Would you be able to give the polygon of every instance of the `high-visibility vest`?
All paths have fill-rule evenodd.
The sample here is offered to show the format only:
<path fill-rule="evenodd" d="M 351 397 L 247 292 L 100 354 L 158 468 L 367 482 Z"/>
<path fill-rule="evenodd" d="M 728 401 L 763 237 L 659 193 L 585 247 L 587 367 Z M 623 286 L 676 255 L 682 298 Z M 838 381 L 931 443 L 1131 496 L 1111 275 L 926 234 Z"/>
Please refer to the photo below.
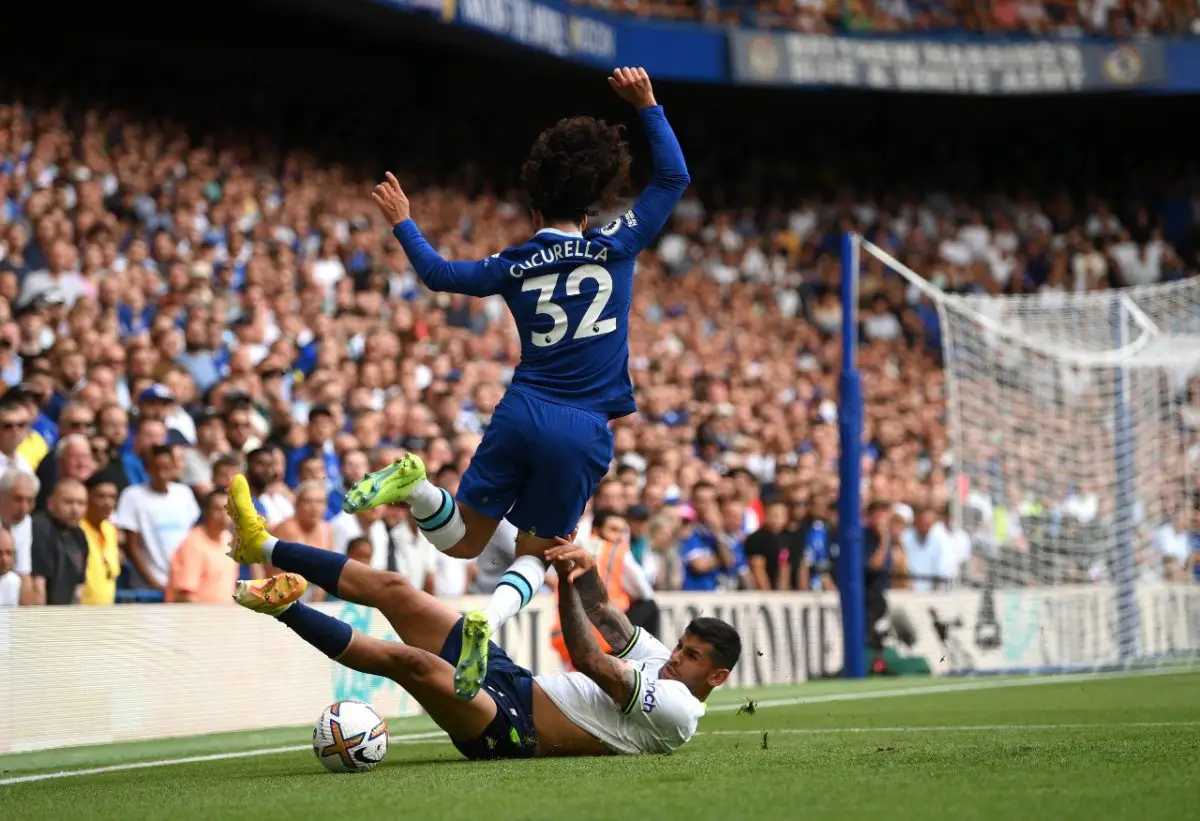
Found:
<path fill-rule="evenodd" d="M 606 542 L 600 542 L 600 548 L 596 556 L 596 568 L 601 578 L 605 582 L 610 602 L 623 612 L 627 612 L 631 603 L 630 597 L 622 585 L 624 566 L 624 556 L 631 548 L 624 542 L 615 544 Z M 556 614 L 551 633 L 551 643 L 568 669 L 572 669 L 556 608 Z M 603 651 L 609 653 L 613 650 L 597 629 L 593 625 L 593 630 Z M 556 587 L 556 603 L 558 593 Z"/>
<path fill-rule="evenodd" d="M 606 583 L 609 599 L 621 612 L 627 612 L 631 604 L 630 598 L 623 586 L 624 561 L 626 554 L 630 552 L 630 546 L 626 542 L 615 543 L 601 542 L 600 550 L 597 555 L 597 567 L 602 580 Z"/>

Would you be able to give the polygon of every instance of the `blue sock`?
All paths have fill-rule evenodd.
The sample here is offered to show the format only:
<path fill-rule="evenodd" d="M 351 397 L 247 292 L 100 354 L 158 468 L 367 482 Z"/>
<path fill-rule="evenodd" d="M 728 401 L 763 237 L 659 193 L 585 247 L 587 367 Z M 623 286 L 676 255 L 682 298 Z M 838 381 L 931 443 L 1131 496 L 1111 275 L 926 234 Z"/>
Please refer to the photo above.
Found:
<path fill-rule="evenodd" d="M 280 569 L 298 574 L 327 592 L 337 595 L 337 584 L 347 559 L 346 555 L 293 542 L 277 541 L 271 549 L 267 561 Z"/>
<path fill-rule="evenodd" d="M 353 628 L 348 624 L 297 602 L 278 615 L 277 619 L 295 632 L 308 643 L 332 659 L 336 659 L 349 647 L 353 634 Z"/>

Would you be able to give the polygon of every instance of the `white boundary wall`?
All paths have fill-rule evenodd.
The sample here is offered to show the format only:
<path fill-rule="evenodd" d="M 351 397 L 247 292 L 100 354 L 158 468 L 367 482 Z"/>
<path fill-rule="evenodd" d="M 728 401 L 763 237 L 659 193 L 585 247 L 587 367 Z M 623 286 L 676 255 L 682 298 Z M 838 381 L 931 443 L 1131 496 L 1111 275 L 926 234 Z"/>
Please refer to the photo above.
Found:
<path fill-rule="evenodd" d="M 420 708 L 393 682 L 352 672 L 326 659 L 277 622 L 233 606 L 171 605 L 131 605 L 110 607 L 19 608 L 0 610 L 0 753 L 47 748 L 307 724 L 335 699 L 368 700 L 386 716 L 415 715 Z M 981 590 L 926 594 L 895 592 L 888 597 L 893 614 L 904 613 L 913 630 L 911 646 L 888 639 L 902 654 L 926 657 L 935 674 L 1029 668 L 1088 668 L 1109 665 L 1116 659 L 1114 590 L 1106 585 L 1068 588 L 1007 590 L 991 593 L 994 618 L 987 618 Z M 686 594 L 661 595 L 662 633 L 673 640 L 692 617 L 700 614 L 730 619 L 740 630 L 746 648 L 731 687 L 792 683 L 837 672 L 841 665 L 840 617 L 836 594 Z M 1200 586 L 1156 586 L 1138 590 L 1143 656 L 1170 656 L 1200 652 Z M 553 599 L 542 596 L 505 628 L 499 640 L 516 662 L 541 673 L 558 672 L 562 666 L 549 644 Z M 318 605 L 373 636 L 396 638 L 379 612 L 349 604 Z M 462 611 L 479 605 L 483 599 L 465 598 L 446 602 Z"/>

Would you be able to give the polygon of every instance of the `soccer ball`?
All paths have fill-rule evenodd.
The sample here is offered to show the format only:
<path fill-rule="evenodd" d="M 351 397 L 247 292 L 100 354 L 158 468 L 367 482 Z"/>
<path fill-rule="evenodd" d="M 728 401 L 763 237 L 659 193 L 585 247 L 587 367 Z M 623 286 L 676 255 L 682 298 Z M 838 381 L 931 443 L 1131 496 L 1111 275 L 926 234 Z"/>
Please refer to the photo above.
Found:
<path fill-rule="evenodd" d="M 316 723 L 313 733 L 313 750 L 317 758 L 328 770 L 339 773 L 368 771 L 374 769 L 385 757 L 388 747 L 388 730 L 386 722 L 370 705 L 356 701 L 341 701 L 333 704 L 324 711 Z"/>

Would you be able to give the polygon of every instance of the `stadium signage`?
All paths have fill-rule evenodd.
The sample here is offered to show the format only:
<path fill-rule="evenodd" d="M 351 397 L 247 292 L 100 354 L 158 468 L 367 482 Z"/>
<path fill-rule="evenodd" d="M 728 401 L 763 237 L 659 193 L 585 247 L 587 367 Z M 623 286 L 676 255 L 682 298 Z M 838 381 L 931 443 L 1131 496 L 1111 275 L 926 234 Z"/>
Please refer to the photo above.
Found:
<path fill-rule="evenodd" d="M 1119 665 L 1118 593 L 1109 583 L 1040 589 L 1032 588 L 990 591 L 966 590 L 937 593 L 892 592 L 888 595 L 890 628 L 888 640 L 903 655 L 925 657 L 935 675 L 976 672 L 1093 669 Z M 1200 586 L 1146 585 L 1135 590 L 1138 619 L 1137 653 L 1142 658 L 1165 658 L 1200 651 Z"/>
<path fill-rule="evenodd" d="M 779 34 L 756 31 L 735 31 L 730 34 L 732 78 L 739 83 L 815 87 L 842 87 L 882 91 L 976 95 L 1054 94 L 1129 89 L 1162 82 L 1167 78 L 1163 44 L 1154 41 L 1109 45 L 1092 42 L 1054 41 L 1005 42 L 961 42 L 934 40 L 834 37 L 798 34 Z"/>
<path fill-rule="evenodd" d="M 495 35 L 515 41 L 524 46 L 547 52 L 558 57 L 609 64 L 617 53 L 616 29 L 611 25 L 596 18 L 570 13 L 547 4 L 524 0 L 459 0 L 457 17 L 460 23 L 483 29 Z"/>

